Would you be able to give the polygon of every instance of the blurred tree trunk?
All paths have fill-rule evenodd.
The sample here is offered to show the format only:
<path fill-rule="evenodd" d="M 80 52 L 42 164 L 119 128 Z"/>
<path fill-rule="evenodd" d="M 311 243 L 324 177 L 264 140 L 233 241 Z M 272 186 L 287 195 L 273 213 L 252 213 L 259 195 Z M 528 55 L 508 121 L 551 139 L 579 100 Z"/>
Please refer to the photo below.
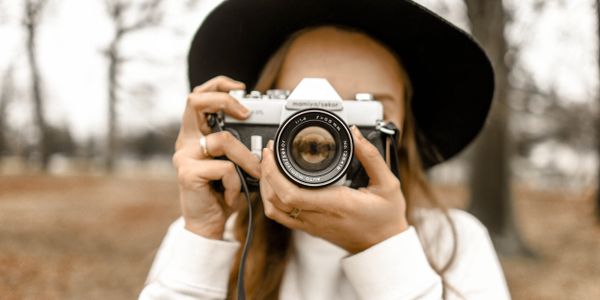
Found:
<path fill-rule="evenodd" d="M 596 196 L 597 197 L 596 202 L 596 211 L 597 221 L 600 222 L 600 116 L 597 116 L 595 122 L 596 120 L 596 138 L 597 156 L 599 161 L 598 166 L 597 184 L 598 182 Z M 600 0 L 596 0 L 597 25 L 597 34 L 599 43 L 600 45 Z M 600 72 L 600 47 L 597 54 L 598 56 L 598 69 Z M 597 100 L 600 105 L 600 86 L 598 89 Z"/>
<path fill-rule="evenodd" d="M 118 69 L 120 68 L 118 46 L 122 37 L 116 36 L 112 42 L 106 54 L 107 54 L 109 62 L 108 79 L 108 123 L 107 146 L 107 152 L 106 156 L 105 167 L 108 172 L 112 172 L 114 168 L 115 153 L 118 151 L 117 138 L 117 113 L 116 109 L 117 103 L 117 76 L 119 72 Z M 122 35 L 118 31 L 117 35 Z"/>
<path fill-rule="evenodd" d="M 41 79 L 38 61 L 36 55 L 37 49 L 36 45 L 37 32 L 43 9 L 47 1 L 45 0 L 27 0 L 25 4 L 25 13 L 23 22 L 27 35 L 27 54 L 29 62 L 29 66 L 32 86 L 32 94 L 34 105 L 34 121 L 36 125 L 38 133 L 38 150 L 41 161 L 41 167 L 44 171 L 47 169 L 50 156 L 47 124 L 44 115 L 44 103 L 41 88 Z"/>
<path fill-rule="evenodd" d="M 116 155 L 119 149 L 118 140 L 118 114 L 117 109 L 119 101 L 118 93 L 119 91 L 119 79 L 123 64 L 131 59 L 124 56 L 121 49 L 121 44 L 123 40 L 128 34 L 157 25 L 161 22 L 162 14 L 160 7 L 162 0 L 150 0 L 142 2 L 139 6 L 135 7 L 131 0 L 105 0 L 109 15 L 114 25 L 114 35 L 109 47 L 105 51 L 109 66 L 108 73 L 108 117 L 107 148 L 105 162 L 105 168 L 107 172 L 113 172 Z M 137 17 L 132 21 L 128 21 L 133 7 L 138 9 Z"/>
<path fill-rule="evenodd" d="M 485 49 L 491 60 L 495 70 L 495 97 L 486 126 L 474 145 L 471 166 L 470 186 L 471 194 L 470 211 L 481 220 L 488 229 L 492 239 L 498 251 L 506 255 L 525 254 L 530 253 L 523 243 L 516 227 L 513 211 L 511 193 L 510 168 L 511 143 L 507 125 L 508 113 L 507 101 L 509 68 L 504 60 L 508 47 L 504 33 L 507 17 L 501 0 L 465 0 L 473 34 Z"/>
<path fill-rule="evenodd" d="M 12 101 L 14 94 L 14 90 L 13 65 L 11 65 L 2 77 L 2 89 L 0 92 L 0 155 L 2 155 L 10 152 L 10 148 L 8 144 L 8 136 L 7 138 L 8 127 L 6 123 L 7 107 L 10 101 Z"/>

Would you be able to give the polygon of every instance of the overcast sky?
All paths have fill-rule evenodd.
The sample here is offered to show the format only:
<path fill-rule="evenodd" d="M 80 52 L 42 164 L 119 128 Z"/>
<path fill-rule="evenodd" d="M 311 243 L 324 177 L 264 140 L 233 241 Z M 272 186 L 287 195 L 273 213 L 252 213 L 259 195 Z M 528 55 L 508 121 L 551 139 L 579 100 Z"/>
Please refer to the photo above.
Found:
<path fill-rule="evenodd" d="M 81 140 L 93 135 L 103 135 L 106 129 L 107 109 L 107 61 L 101 52 L 110 42 L 113 29 L 102 0 L 51 0 L 40 27 L 38 43 L 39 49 L 38 55 L 42 71 L 43 87 L 47 102 L 46 115 L 51 123 L 71 127 L 76 138 Z M 514 24 L 506 31 L 510 40 L 523 46 L 519 62 L 535 76 L 537 83 L 543 88 L 557 87 L 561 95 L 570 101 L 592 102 L 598 78 L 596 59 L 597 40 L 594 1 L 590 0 L 549 1 L 542 14 L 533 11 L 532 0 L 509 0 L 506 5 L 514 14 Z M 172 6 L 165 8 L 165 22 L 161 28 L 149 30 L 128 36 L 123 50 L 135 59 L 125 67 L 123 81 L 130 87 L 146 83 L 157 87 L 153 97 L 122 96 L 127 99 L 118 107 L 123 131 L 154 127 L 169 121 L 177 121 L 181 115 L 187 91 L 185 58 L 191 37 L 203 17 L 219 0 L 199 0 L 199 5 L 192 9 L 186 8 L 181 1 L 167 1 Z M 9 124 L 27 133 L 31 123 L 31 102 L 27 89 L 29 84 L 23 32 L 18 19 L 22 9 L 21 1 L 4 1 L 0 22 L 0 70 L 3 74 L 10 64 L 15 66 L 19 95 L 9 107 Z M 417 1 L 440 13 L 459 26 L 468 29 L 465 6 L 461 0 L 423 0 Z"/>

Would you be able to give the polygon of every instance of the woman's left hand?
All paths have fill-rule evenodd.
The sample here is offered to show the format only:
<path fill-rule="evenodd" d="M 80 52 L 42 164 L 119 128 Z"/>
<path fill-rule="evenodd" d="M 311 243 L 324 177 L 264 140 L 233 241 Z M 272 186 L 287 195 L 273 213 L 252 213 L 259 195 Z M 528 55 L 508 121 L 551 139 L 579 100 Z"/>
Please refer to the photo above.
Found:
<path fill-rule="evenodd" d="M 289 228 L 302 230 L 310 234 L 324 239 L 343 248 L 351 253 L 357 253 L 407 229 L 406 205 L 399 181 L 389 169 L 376 147 L 363 137 L 358 129 L 354 125 L 352 129 L 355 146 L 354 153 L 365 169 L 370 179 L 369 185 L 365 188 L 355 189 L 343 186 L 334 186 L 318 189 L 304 189 L 287 180 L 280 172 L 275 163 L 271 142 L 269 146 L 263 150 L 263 158 L 261 165 L 260 189 L 266 216 Z M 289 215 L 294 208 L 302 210 L 296 218 Z"/>

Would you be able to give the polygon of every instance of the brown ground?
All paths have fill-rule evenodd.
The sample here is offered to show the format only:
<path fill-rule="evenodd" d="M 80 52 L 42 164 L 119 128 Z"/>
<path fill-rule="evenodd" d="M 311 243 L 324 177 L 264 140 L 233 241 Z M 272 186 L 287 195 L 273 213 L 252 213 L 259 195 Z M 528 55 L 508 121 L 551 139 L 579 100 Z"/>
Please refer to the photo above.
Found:
<path fill-rule="evenodd" d="M 169 223 L 178 216 L 177 189 L 173 180 L 87 177 L 0 176 L 0 299 L 135 299 L 141 288 L 155 251 Z M 537 192 L 519 188 L 517 203 L 519 222 L 527 242 L 538 255 L 537 259 L 519 258 L 502 259 L 514 299 L 600 299 L 600 226 L 594 222 L 591 193 Z M 440 191 L 455 203 L 466 197 L 464 190 L 453 187 L 439 187 Z"/>

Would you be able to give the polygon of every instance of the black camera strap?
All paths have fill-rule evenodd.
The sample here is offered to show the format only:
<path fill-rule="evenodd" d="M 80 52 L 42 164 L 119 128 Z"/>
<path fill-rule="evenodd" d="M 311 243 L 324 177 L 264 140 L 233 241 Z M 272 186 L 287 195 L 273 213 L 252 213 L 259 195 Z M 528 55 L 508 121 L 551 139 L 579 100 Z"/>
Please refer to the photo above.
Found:
<path fill-rule="evenodd" d="M 248 185 L 246 181 L 246 176 L 243 175 L 242 171 L 238 165 L 234 164 L 237 173 L 240 179 L 242 187 L 248 206 L 248 227 L 240 261 L 238 269 L 237 288 L 237 300 L 245 300 L 245 285 L 244 281 L 245 267 L 246 260 L 250 245 L 252 240 L 254 228 L 253 219 L 253 212 Z M 215 113 L 206 115 L 208 125 L 211 129 L 213 133 L 223 131 L 222 124 L 222 119 Z"/>

